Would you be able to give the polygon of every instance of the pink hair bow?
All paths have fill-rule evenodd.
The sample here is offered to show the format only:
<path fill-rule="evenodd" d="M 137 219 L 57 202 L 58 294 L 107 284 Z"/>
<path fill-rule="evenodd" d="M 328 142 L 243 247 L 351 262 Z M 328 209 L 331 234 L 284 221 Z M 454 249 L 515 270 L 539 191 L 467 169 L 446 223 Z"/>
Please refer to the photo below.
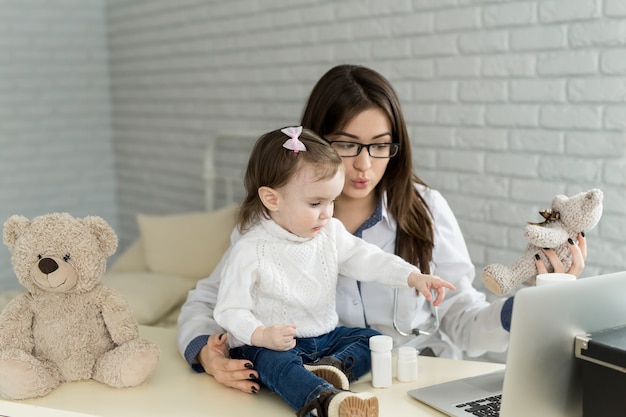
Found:
<path fill-rule="evenodd" d="M 287 149 L 291 150 L 295 153 L 302 151 L 306 151 L 306 146 L 298 139 L 303 129 L 301 125 L 297 127 L 288 127 L 280 130 L 289 137 L 290 137 L 282 146 Z"/>

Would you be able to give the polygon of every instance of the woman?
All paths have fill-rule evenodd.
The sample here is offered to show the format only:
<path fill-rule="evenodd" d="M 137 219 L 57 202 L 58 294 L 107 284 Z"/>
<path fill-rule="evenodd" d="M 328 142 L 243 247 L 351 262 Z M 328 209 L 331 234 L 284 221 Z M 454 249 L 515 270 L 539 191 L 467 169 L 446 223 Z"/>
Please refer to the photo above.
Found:
<path fill-rule="evenodd" d="M 500 352 L 507 348 L 513 298 L 501 299 L 488 303 L 484 294 L 473 288 L 474 270 L 460 228 L 449 206 L 439 192 L 429 188 L 413 172 L 410 141 L 398 98 L 390 83 L 378 73 L 363 66 L 339 65 L 329 70 L 313 88 L 302 117 L 302 125 L 325 137 L 343 158 L 346 180 L 342 194 L 335 202 L 334 216 L 340 220 L 350 232 L 417 265 L 423 273 L 434 274 L 455 285 L 456 290 L 449 292 L 437 311 L 413 290 L 393 290 L 375 283 L 359 283 L 353 278 L 340 278 L 337 290 L 337 311 L 341 325 L 359 327 L 368 326 L 393 337 L 395 346 L 408 345 L 445 357 L 477 356 L 489 351 Z M 202 280 L 190 294 L 179 319 L 179 349 L 194 369 L 212 374 L 220 383 L 248 392 L 258 392 L 259 386 L 255 379 L 258 375 L 250 362 L 232 360 L 226 357 L 225 337 L 212 318 L 221 268 L 221 262 L 209 279 Z M 579 236 L 577 244 L 571 245 L 573 264 L 568 272 L 577 275 L 583 270 L 586 251 L 584 236 Z M 563 271 L 563 266 L 553 252 L 545 252 L 556 271 Z M 393 153 L 378 154 L 376 145 L 392 143 Z M 546 266 L 538 260 L 538 272 L 545 272 Z"/>

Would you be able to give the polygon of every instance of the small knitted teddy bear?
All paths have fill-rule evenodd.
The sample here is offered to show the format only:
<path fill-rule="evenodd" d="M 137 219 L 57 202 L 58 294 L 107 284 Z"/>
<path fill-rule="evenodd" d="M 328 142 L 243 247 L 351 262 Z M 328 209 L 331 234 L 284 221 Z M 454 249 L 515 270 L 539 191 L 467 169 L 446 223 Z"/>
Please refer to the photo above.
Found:
<path fill-rule="evenodd" d="M 586 192 L 582 192 L 571 197 L 557 195 L 552 201 L 552 208 L 539 213 L 546 219 L 541 223 L 529 223 L 523 231 L 528 243 L 525 255 L 509 266 L 498 264 L 487 265 L 483 270 L 483 278 L 488 288 L 497 295 L 506 295 L 523 283 L 534 284 L 537 271 L 534 261 L 535 254 L 540 255 L 548 266 L 548 272 L 554 271 L 541 249 L 546 248 L 554 250 L 566 269 L 570 267 L 572 262 L 570 250 L 567 243 L 569 237 L 576 242 L 578 234 L 591 229 L 596 226 L 601 217 L 603 208 L 602 203 L 604 194 L 598 189 L 593 189 Z"/>

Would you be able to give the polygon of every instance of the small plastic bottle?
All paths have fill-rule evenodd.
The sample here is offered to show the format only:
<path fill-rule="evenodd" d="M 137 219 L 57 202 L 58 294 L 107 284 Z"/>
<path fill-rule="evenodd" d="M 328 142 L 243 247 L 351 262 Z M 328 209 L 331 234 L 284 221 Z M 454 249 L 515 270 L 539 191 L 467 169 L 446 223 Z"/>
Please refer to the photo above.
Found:
<path fill-rule="evenodd" d="M 371 352 L 371 357 L 372 367 L 371 371 L 372 377 L 372 386 L 376 388 L 386 388 L 391 386 L 392 382 L 392 357 L 391 352 L 393 345 L 393 340 L 390 336 L 379 335 L 369 338 L 369 345 Z"/>
<path fill-rule="evenodd" d="M 406 346 L 398 348 L 397 371 L 397 379 L 402 382 L 411 382 L 417 380 L 418 375 L 417 352 L 415 348 Z"/>

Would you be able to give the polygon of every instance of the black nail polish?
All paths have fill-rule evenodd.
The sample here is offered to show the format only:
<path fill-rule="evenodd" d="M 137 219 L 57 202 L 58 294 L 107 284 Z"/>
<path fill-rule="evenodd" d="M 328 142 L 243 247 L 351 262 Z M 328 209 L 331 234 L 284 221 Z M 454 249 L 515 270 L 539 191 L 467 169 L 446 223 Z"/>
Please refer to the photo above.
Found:
<path fill-rule="evenodd" d="M 245 363 L 245 368 L 249 369 L 253 369 L 253 365 L 250 363 Z"/>
<path fill-rule="evenodd" d="M 570 245 L 574 245 L 574 241 L 570 238 L 568 238 L 568 242 Z"/>
<path fill-rule="evenodd" d="M 536 260 L 540 260 L 540 255 L 539 254 L 535 254 L 534 256 Z"/>
<path fill-rule="evenodd" d="M 252 379 L 256 379 L 256 376 L 255 375 L 251 373 L 250 375 L 249 373 L 249 378 Z"/>
<path fill-rule="evenodd" d="M 256 390 L 258 389 L 254 386 L 251 387 L 251 392 L 254 394 L 256 394 L 258 390 Z"/>
<path fill-rule="evenodd" d="M 581 231 L 580 233 L 583 238 L 585 237 L 585 235 L 584 231 Z"/>
<path fill-rule="evenodd" d="M 218 340 L 220 340 L 221 341 L 224 335 L 223 333 L 219 335 Z"/>

